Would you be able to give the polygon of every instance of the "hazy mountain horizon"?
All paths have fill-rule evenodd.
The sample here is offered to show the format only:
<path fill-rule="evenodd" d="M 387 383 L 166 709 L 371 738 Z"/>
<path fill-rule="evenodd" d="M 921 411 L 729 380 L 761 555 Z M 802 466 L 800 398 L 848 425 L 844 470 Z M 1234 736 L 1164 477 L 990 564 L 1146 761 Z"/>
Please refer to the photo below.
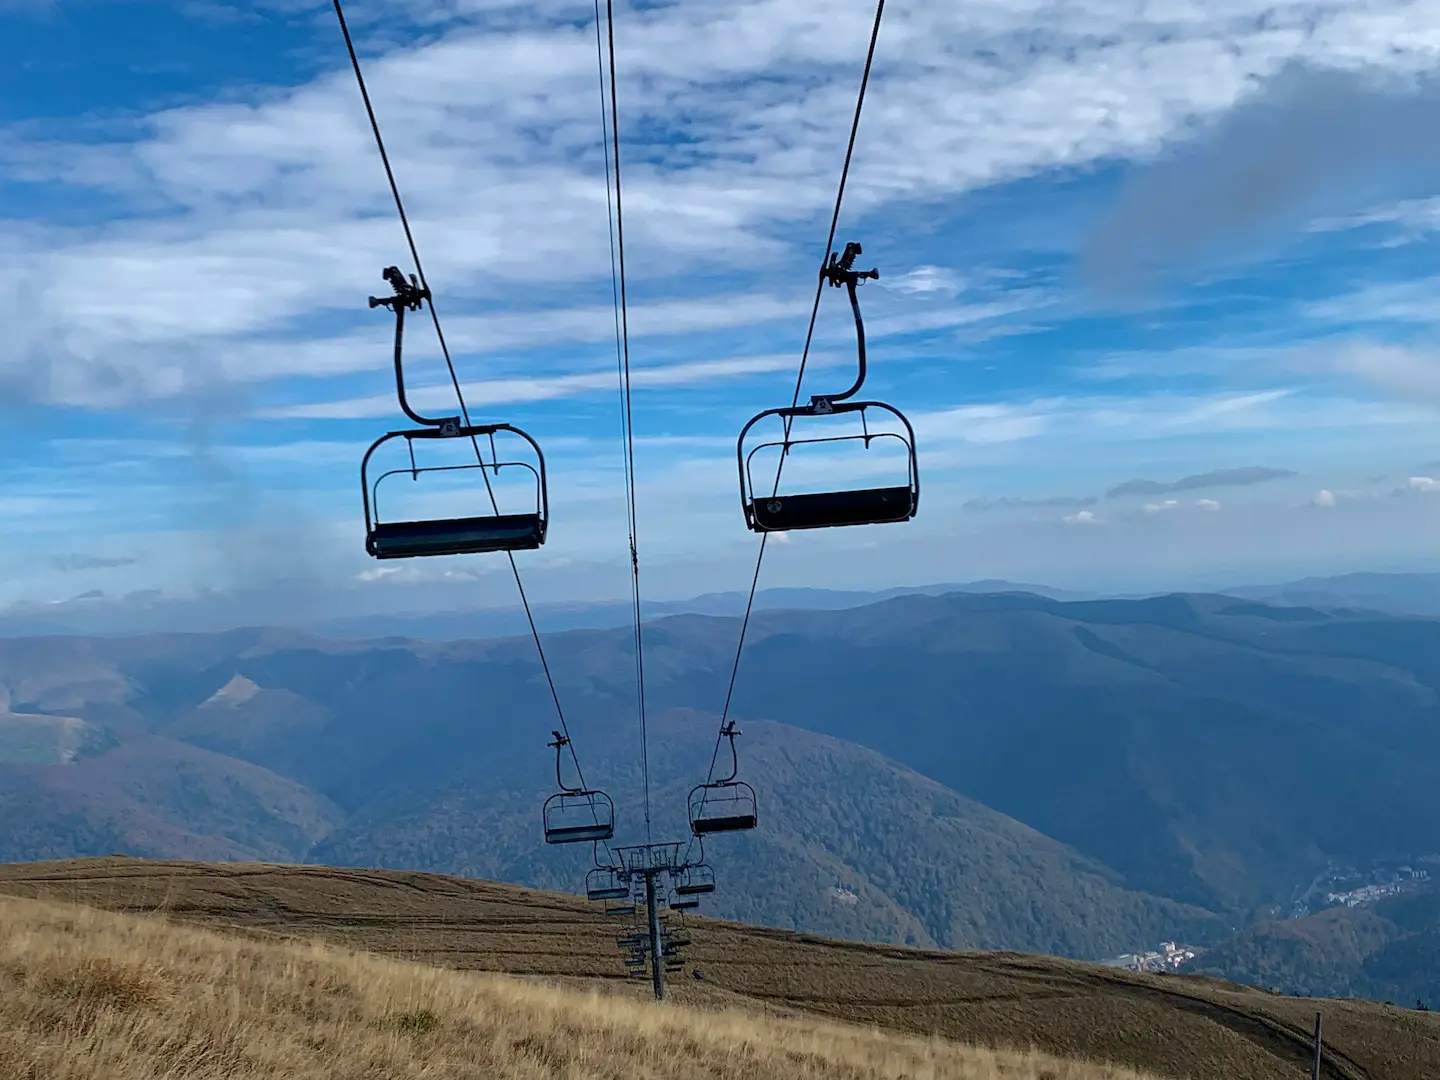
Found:
<path fill-rule="evenodd" d="M 192 596 L 169 596 L 156 591 L 112 597 L 97 592 L 50 604 L 19 603 L 0 609 L 0 638 L 53 634 L 99 636 L 165 632 L 217 632 L 246 627 L 272 626 L 299 629 L 329 637 L 359 639 L 399 636 L 448 640 L 511 636 L 529 631 L 520 606 L 454 607 L 454 589 L 417 589 L 406 604 L 387 607 L 358 592 L 311 605 L 309 587 L 299 584 L 243 592 L 213 592 Z M 1140 599 L 1170 594 L 1229 595 L 1282 605 L 1363 609 L 1397 614 L 1440 615 L 1440 572 L 1391 573 L 1359 571 L 1327 576 L 1313 576 L 1272 584 L 1249 584 L 1210 589 L 1179 588 L 1144 591 L 1086 590 L 998 579 L 922 584 L 875 590 L 779 586 L 757 590 L 756 610 L 843 610 L 899 596 L 956 593 L 1026 593 L 1056 600 Z M 532 603 L 543 632 L 627 626 L 632 614 L 629 598 Z M 741 591 L 710 591 L 676 599 L 645 600 L 642 607 L 647 621 L 677 614 L 739 615 L 748 595 Z"/>

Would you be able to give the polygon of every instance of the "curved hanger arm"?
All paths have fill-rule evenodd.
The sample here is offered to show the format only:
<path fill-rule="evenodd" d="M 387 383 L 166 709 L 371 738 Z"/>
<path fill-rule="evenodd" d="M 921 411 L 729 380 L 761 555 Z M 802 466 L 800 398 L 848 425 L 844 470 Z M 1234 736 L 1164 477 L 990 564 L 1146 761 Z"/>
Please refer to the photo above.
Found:
<path fill-rule="evenodd" d="M 729 739 L 732 756 L 732 771 L 725 779 L 716 782 L 716 786 L 728 785 L 734 782 L 738 774 L 738 755 L 735 744 L 735 738 L 742 733 L 735 729 L 735 721 L 729 721 L 722 733 Z"/>
<path fill-rule="evenodd" d="M 403 412 L 417 424 L 445 429 L 458 428 L 460 417 L 430 418 L 417 413 L 408 402 L 403 369 L 403 341 L 406 310 L 418 311 L 424 302 L 430 298 L 430 291 L 418 283 L 418 279 L 412 274 L 408 283 L 398 267 L 391 266 L 385 269 L 382 275 L 395 292 L 393 296 L 380 298 L 369 296 L 369 308 L 384 306 L 393 311 L 396 317 L 393 355 L 398 399 Z"/>
<path fill-rule="evenodd" d="M 687 872 L 694 867 L 705 864 L 704 840 L 703 837 L 697 837 L 691 842 L 698 842 L 699 852 L 699 858 L 693 860 L 688 857 L 688 849 L 686 858 L 678 869 Z"/>
<path fill-rule="evenodd" d="M 563 748 L 569 744 L 570 740 L 558 731 L 552 732 L 556 740 L 546 745 L 556 750 L 556 768 L 557 786 L 562 793 L 572 795 L 585 793 L 583 788 L 569 787 L 564 783 L 561 768 Z"/>
<path fill-rule="evenodd" d="M 812 395 L 811 406 L 814 411 L 824 413 L 831 411 L 830 406 L 853 396 L 861 389 L 866 377 L 867 365 L 866 337 L 856 289 L 861 279 L 879 279 L 878 268 L 860 272 L 853 269 L 854 259 L 864 251 L 858 242 L 849 242 L 840 256 L 832 251 L 829 262 L 821 269 L 821 276 L 833 287 L 845 286 L 856 324 L 858 371 L 854 383 L 842 393 L 830 395 Z"/>

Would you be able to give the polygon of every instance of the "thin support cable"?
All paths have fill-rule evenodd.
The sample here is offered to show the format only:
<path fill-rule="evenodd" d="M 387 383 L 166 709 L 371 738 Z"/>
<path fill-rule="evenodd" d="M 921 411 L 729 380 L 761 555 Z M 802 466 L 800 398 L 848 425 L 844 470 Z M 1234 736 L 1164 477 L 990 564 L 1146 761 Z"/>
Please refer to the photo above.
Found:
<path fill-rule="evenodd" d="M 421 286 L 430 294 L 428 304 L 433 323 L 465 426 L 471 426 L 467 403 L 442 328 L 395 175 L 383 139 L 358 56 L 340 0 L 332 0 L 333 5 L 379 153 Z M 570 740 L 567 722 L 533 616 L 513 552 L 506 552 L 511 567 L 563 733 Z M 471 439 L 493 510 L 498 514 L 498 507 L 478 439 L 472 435 Z M 571 755 L 582 789 L 587 787 L 573 741 L 568 741 Z"/>
<path fill-rule="evenodd" d="M 618 100 L 615 52 L 613 0 L 606 0 L 609 73 L 610 138 L 614 169 L 614 208 L 612 266 L 612 287 L 618 277 L 620 340 L 620 377 L 623 391 L 622 424 L 625 443 L 625 464 L 637 684 L 637 696 L 641 736 L 641 760 L 644 791 L 644 816 L 647 843 L 651 842 L 651 799 L 643 651 L 643 631 L 638 549 L 638 524 L 630 363 L 628 344 L 628 312 L 623 221 L 623 208 L 618 120 Z M 597 9 L 597 53 L 598 49 L 598 13 Z M 607 165 L 607 204 L 609 195 Z M 604 63 L 602 59 L 602 94 Z"/>
<path fill-rule="evenodd" d="M 884 9 L 885 0 L 877 0 L 876 11 L 832 216 L 821 260 L 822 274 L 818 282 L 792 400 L 792 409 L 798 404 L 824 286 L 823 268 L 828 261 L 837 228 L 856 141 Z M 768 532 L 762 534 L 736 651 L 706 783 L 711 784 L 731 704 L 768 539 Z M 771 497 L 777 493 L 786 454 L 782 452 Z M 793 418 L 788 416 L 784 420 L 784 444 L 787 449 Z M 707 790 L 701 796 L 701 811 L 708 795 Z"/>

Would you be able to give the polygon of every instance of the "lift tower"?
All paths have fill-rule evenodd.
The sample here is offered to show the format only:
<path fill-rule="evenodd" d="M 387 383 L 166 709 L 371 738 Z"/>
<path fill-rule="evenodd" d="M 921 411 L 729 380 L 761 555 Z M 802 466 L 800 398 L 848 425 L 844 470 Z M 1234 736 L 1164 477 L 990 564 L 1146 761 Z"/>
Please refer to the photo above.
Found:
<path fill-rule="evenodd" d="M 615 878 L 633 885 L 643 881 L 648 918 L 648 950 L 655 1000 L 664 1000 L 665 944 L 660 921 L 659 906 L 661 896 L 668 894 L 668 888 L 661 889 L 668 879 L 678 876 L 685 869 L 681 859 L 679 841 L 611 848 L 620 864 L 614 868 Z"/>

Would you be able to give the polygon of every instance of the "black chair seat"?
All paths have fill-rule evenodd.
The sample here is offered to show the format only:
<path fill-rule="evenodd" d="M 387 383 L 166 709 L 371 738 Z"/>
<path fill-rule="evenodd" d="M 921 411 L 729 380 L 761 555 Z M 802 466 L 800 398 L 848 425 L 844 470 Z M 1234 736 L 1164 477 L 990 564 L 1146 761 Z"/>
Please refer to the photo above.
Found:
<path fill-rule="evenodd" d="M 629 896 L 629 888 L 621 887 L 588 890 L 587 895 L 590 900 L 604 900 L 623 899 Z"/>
<path fill-rule="evenodd" d="M 753 813 L 699 818 L 692 822 L 693 832 L 697 834 L 747 830 L 755 828 L 757 816 Z"/>
<path fill-rule="evenodd" d="M 715 891 L 715 885 L 709 881 L 702 883 L 692 883 L 680 884 L 675 886 L 675 892 L 679 895 L 688 896 L 705 894 Z M 753 822 L 753 815 L 751 819 Z"/>
<path fill-rule="evenodd" d="M 756 525 L 762 531 L 782 531 L 841 526 L 887 523 L 908 520 L 914 513 L 914 495 L 910 487 L 903 486 L 824 493 L 799 494 L 754 499 L 753 510 Z"/>
<path fill-rule="evenodd" d="M 367 549 L 371 555 L 381 559 L 441 555 L 469 554 L 538 549 L 543 541 L 543 531 L 540 514 L 532 513 L 425 521 L 409 521 L 376 523 L 367 540 Z"/>
<path fill-rule="evenodd" d="M 606 822 L 598 824 L 593 823 L 575 826 L 553 827 L 545 829 L 545 839 L 547 843 L 565 843 L 607 840 L 613 837 L 613 823 Z"/>
<path fill-rule="evenodd" d="M 674 910 L 692 910 L 697 909 L 699 905 L 699 901 L 692 900 L 688 901 L 678 901 L 670 906 Z"/>

